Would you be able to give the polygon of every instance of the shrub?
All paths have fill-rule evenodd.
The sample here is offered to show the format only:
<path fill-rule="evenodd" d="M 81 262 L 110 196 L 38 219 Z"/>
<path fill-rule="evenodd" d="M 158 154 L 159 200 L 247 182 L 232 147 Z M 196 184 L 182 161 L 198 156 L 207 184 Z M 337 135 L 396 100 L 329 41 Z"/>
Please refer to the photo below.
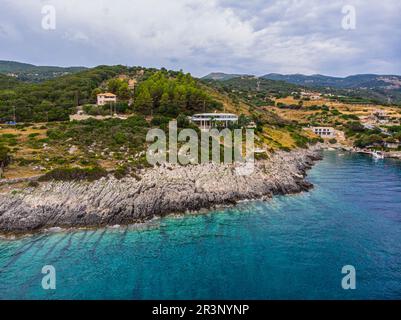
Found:
<path fill-rule="evenodd" d="M 151 125 L 154 126 L 161 126 L 169 124 L 170 118 L 164 116 L 156 115 L 151 121 Z"/>
<path fill-rule="evenodd" d="M 350 131 L 351 135 L 353 133 L 362 132 L 366 131 L 366 130 L 360 122 L 348 122 L 345 126 L 348 131 Z"/>
<path fill-rule="evenodd" d="M 329 140 L 329 143 L 332 144 L 336 144 L 337 142 L 338 141 L 334 138 L 333 138 Z"/>
<path fill-rule="evenodd" d="M 117 179 L 121 179 L 125 177 L 129 172 L 129 168 L 126 166 L 119 166 L 114 172 L 114 177 Z"/>
<path fill-rule="evenodd" d="M 58 129 L 50 129 L 47 131 L 47 135 L 50 139 L 57 140 L 61 140 L 65 138 L 65 135 L 63 131 Z"/>
<path fill-rule="evenodd" d="M 127 119 L 126 122 L 129 126 L 136 127 L 148 127 L 148 123 L 144 117 L 143 116 L 135 115 L 136 116 L 132 116 Z"/>
<path fill-rule="evenodd" d="M 62 168 L 57 168 L 50 171 L 43 176 L 39 178 L 39 181 L 49 181 L 53 180 L 58 181 L 71 181 L 78 180 L 76 181 L 83 180 L 94 181 L 107 176 L 108 172 L 104 169 L 100 167 L 82 168 L 73 168 L 66 167 Z"/>
<path fill-rule="evenodd" d="M 359 120 L 359 117 L 357 115 L 351 114 L 342 114 L 341 117 L 342 119 L 347 120 Z"/>
<path fill-rule="evenodd" d="M 6 139 L 13 138 L 17 136 L 13 134 L 12 134 L 2 134 L 2 137 Z"/>
<path fill-rule="evenodd" d="M 292 150 L 288 147 L 284 146 L 280 146 L 279 149 L 286 152 L 290 152 Z"/>
<path fill-rule="evenodd" d="M 291 132 L 291 136 L 294 140 L 295 143 L 297 147 L 302 148 L 306 148 L 309 141 L 310 140 L 306 137 L 301 135 L 294 132 Z"/>
<path fill-rule="evenodd" d="M 255 155 L 255 159 L 258 160 L 266 160 L 270 158 L 268 156 L 267 153 L 258 153 L 256 154 Z"/>
<path fill-rule="evenodd" d="M 39 183 L 36 181 L 29 181 L 27 185 L 28 187 L 35 188 L 39 186 Z"/>
<path fill-rule="evenodd" d="M 9 154 L 9 149 L 6 147 L 0 144 L 0 178 L 2 178 L 3 171 L 6 166 L 10 163 L 11 159 L 11 158 Z"/>
<path fill-rule="evenodd" d="M 190 122 L 186 116 L 182 114 L 180 114 L 177 118 L 177 126 L 180 128 L 188 128 L 190 126 Z"/>
<path fill-rule="evenodd" d="M 377 144 L 381 144 L 383 143 L 383 139 L 380 135 L 374 134 L 370 135 L 363 135 L 362 137 L 355 141 L 354 145 L 357 147 L 363 148 L 367 146 Z"/>
<path fill-rule="evenodd" d="M 127 112 L 129 108 L 128 103 L 124 102 L 120 102 L 115 105 L 115 109 L 117 113 L 127 113 Z"/>
<path fill-rule="evenodd" d="M 120 145 L 125 144 L 123 143 L 127 142 L 127 138 L 125 134 L 121 132 L 118 132 L 114 134 L 113 138 L 115 142 L 116 143 Z"/>
<path fill-rule="evenodd" d="M 83 109 L 86 114 L 96 116 L 100 115 L 103 116 L 110 115 L 110 111 L 111 109 L 109 105 L 102 106 L 92 105 L 86 105 L 82 107 L 84 108 Z"/>

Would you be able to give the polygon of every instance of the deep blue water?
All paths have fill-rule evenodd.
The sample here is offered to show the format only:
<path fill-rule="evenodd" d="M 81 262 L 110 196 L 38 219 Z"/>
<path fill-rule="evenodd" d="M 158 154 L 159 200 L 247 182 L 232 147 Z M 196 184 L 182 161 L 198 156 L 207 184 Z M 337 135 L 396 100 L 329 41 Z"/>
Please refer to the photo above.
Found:
<path fill-rule="evenodd" d="M 0 240 L 0 299 L 336 299 L 401 299 L 401 162 L 389 160 L 375 162 L 369 157 L 352 154 L 340 155 L 334 152 L 327 152 L 324 159 L 310 171 L 309 180 L 316 185 L 313 191 L 299 195 L 278 197 L 268 202 L 247 202 L 233 208 L 219 210 L 204 214 L 160 219 L 141 226 L 117 229 L 80 231 L 43 234 L 12 241 Z M 41 286 L 43 265 L 52 265 L 56 268 L 57 290 L 45 291 Z M 356 269 L 356 290 L 343 290 L 341 286 L 341 270 L 344 265 L 353 265 Z"/>

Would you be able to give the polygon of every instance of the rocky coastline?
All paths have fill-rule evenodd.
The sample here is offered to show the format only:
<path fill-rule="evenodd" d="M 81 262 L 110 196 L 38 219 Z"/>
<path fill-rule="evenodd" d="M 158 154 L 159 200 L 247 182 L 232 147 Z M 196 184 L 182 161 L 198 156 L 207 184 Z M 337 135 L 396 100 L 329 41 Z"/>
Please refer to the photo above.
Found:
<path fill-rule="evenodd" d="M 253 172 L 248 175 L 240 175 L 235 165 L 224 165 L 208 164 L 192 166 L 179 166 L 175 167 L 165 166 L 143 170 L 138 177 L 128 177 L 118 180 L 111 176 L 92 182 L 58 182 L 54 181 L 42 184 L 38 187 L 26 188 L 17 192 L 0 194 L 0 234 L 25 234 L 51 228 L 79 228 L 83 227 L 94 228 L 107 226 L 132 224 L 173 213 L 181 213 L 211 208 L 220 205 L 230 205 L 242 200 L 267 199 L 275 195 L 293 194 L 309 190 L 313 187 L 305 178 L 307 171 L 314 163 L 322 158 L 319 147 L 288 152 L 281 151 L 270 155 L 269 159 L 256 162 Z"/>

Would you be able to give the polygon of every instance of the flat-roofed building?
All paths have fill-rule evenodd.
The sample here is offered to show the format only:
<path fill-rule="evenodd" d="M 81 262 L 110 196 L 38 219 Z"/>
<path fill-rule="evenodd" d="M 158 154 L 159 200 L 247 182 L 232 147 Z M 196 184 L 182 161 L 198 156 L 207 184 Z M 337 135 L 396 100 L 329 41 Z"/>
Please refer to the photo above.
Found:
<path fill-rule="evenodd" d="M 336 132 L 334 128 L 330 127 L 312 127 L 311 130 L 317 135 L 318 135 L 323 138 L 332 138 L 336 136 Z"/>
<path fill-rule="evenodd" d="M 238 116 L 234 114 L 226 113 L 203 113 L 201 114 L 196 114 L 191 117 L 191 122 L 195 123 L 196 124 L 203 130 L 210 130 L 211 128 L 218 127 L 228 127 L 230 123 L 233 124 L 238 123 Z"/>

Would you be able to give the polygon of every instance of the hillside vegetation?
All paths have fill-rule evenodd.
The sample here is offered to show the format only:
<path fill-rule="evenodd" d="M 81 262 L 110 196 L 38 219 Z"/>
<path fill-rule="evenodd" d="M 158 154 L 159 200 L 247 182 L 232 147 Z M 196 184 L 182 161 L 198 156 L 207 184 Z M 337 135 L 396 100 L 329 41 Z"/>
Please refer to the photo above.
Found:
<path fill-rule="evenodd" d="M 219 104 L 210 97 L 205 91 L 201 89 L 197 81 L 189 75 L 184 75 L 183 73 L 164 70 L 160 71 L 153 69 L 145 69 L 137 67 L 129 68 L 122 66 L 100 66 L 85 71 L 36 84 L 27 84 L 21 83 L 12 78 L 4 76 L 0 78 L 0 121 L 9 121 L 13 119 L 14 111 L 18 122 L 34 122 L 65 121 L 69 120 L 69 115 L 76 112 L 76 106 L 81 105 L 92 104 L 96 102 L 96 94 L 106 90 L 116 93 L 119 97 L 119 101 L 128 103 L 131 97 L 135 102 L 131 110 L 148 115 L 155 113 L 176 116 L 181 112 L 190 113 L 196 111 L 210 110 L 212 108 L 222 108 Z M 127 81 L 115 79 L 118 75 L 125 75 L 129 77 L 136 77 L 139 83 L 136 93 L 129 92 Z"/>
<path fill-rule="evenodd" d="M 336 77 L 332 77 L 321 75 L 314 75 L 308 76 L 300 74 L 288 75 L 276 74 L 272 73 L 264 76 L 261 78 L 279 81 L 283 81 L 297 85 L 319 90 L 320 92 L 333 94 L 337 96 L 343 96 L 344 102 L 349 103 L 364 103 L 387 104 L 396 104 L 401 105 L 401 76 L 393 75 L 382 75 L 366 74 L 349 76 L 344 78 Z"/>
<path fill-rule="evenodd" d="M 8 85 L 8 89 L 4 86 L 0 86 L 0 119 L 5 120 L 11 120 L 13 116 L 13 107 L 15 107 L 16 117 L 18 122 L 24 122 L 31 121 L 35 122 L 54 121 L 65 121 L 69 120 L 69 114 L 75 112 L 74 108 L 78 105 L 93 102 L 95 98 L 92 93 L 102 82 L 115 76 L 126 70 L 124 66 L 115 66 L 113 67 L 103 66 L 92 69 L 46 81 L 41 83 L 35 84 L 18 83 L 14 86 Z"/>
<path fill-rule="evenodd" d="M 11 61 L 0 61 L 0 73 L 10 75 L 15 78 L 21 81 L 28 82 L 39 82 L 59 77 L 64 75 L 71 74 L 87 69 L 83 67 L 69 67 L 43 66 L 37 66 L 30 64 L 23 63 Z"/>
<path fill-rule="evenodd" d="M 166 131 L 169 120 L 177 119 L 180 128 L 195 127 L 188 122 L 187 116 L 201 112 L 232 112 L 241 116 L 237 128 L 249 126 L 254 121 L 257 137 L 256 145 L 267 150 L 289 150 L 296 147 L 306 147 L 308 143 L 316 142 L 317 138 L 303 131 L 301 126 L 292 121 L 286 121 L 273 112 L 259 107 L 267 96 L 286 96 L 295 86 L 279 82 L 265 80 L 258 83 L 253 77 L 241 80 L 231 79 L 227 86 L 221 86 L 214 82 L 201 81 L 179 71 L 173 71 L 120 66 L 100 66 L 95 68 L 40 83 L 32 84 L 21 83 L 12 78 L 5 78 L 0 87 L 0 119 L 12 121 L 14 105 L 18 125 L 0 127 L 0 144 L 7 152 L 8 160 L 4 176 L 11 178 L 31 176 L 46 173 L 51 177 L 58 176 L 66 178 L 88 176 L 101 176 L 104 169 L 115 172 L 116 177 L 134 173 L 137 169 L 147 165 L 145 158 L 146 143 L 145 139 L 148 129 L 158 127 Z M 83 106 L 84 112 L 96 114 L 110 114 L 109 106 L 95 106 L 96 93 L 110 91 L 118 95 L 118 102 L 115 108 L 120 115 L 125 114 L 126 119 L 113 118 L 101 120 L 69 121 L 69 115 L 76 112 L 76 106 Z M 130 81 L 135 81 L 135 89 L 129 86 Z M 75 171 L 71 168 L 76 168 L 82 171 Z"/>
<path fill-rule="evenodd" d="M 238 102 L 241 100 L 247 103 L 250 107 L 270 105 L 272 102 L 272 98 L 288 97 L 292 92 L 301 90 L 298 86 L 286 83 L 282 81 L 277 81 L 262 79 L 251 76 L 242 76 L 240 77 L 231 78 L 227 80 L 203 80 L 204 83 L 217 89 L 221 93 L 228 95 L 234 102 Z"/>

